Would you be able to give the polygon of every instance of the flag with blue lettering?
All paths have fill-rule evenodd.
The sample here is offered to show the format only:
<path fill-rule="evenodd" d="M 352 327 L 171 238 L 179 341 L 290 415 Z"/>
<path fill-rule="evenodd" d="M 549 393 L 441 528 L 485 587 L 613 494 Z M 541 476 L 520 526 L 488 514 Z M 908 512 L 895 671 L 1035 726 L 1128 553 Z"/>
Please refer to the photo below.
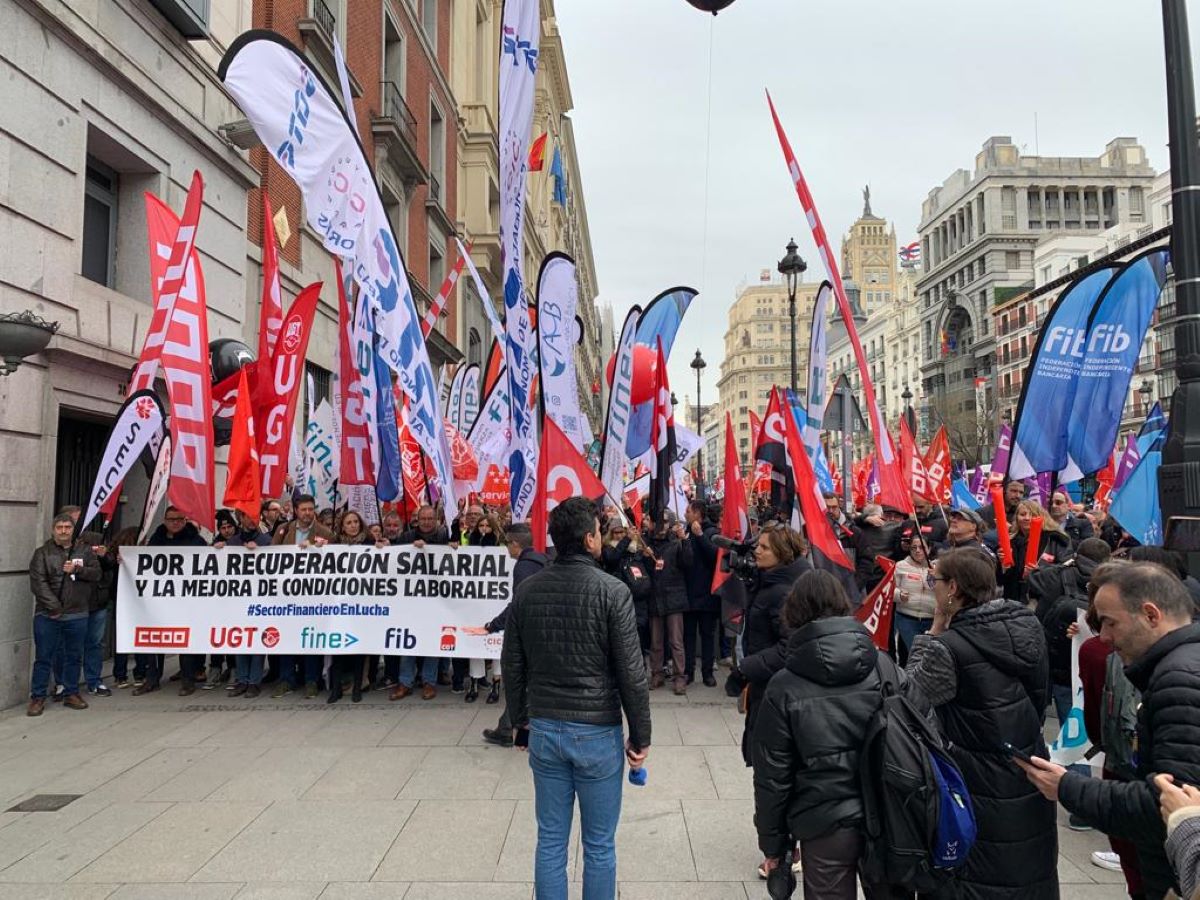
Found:
<path fill-rule="evenodd" d="M 1052 472 L 1062 470 L 1067 463 L 1069 419 L 1083 361 L 1089 318 L 1104 290 L 1113 278 L 1116 267 L 1105 267 L 1076 281 L 1064 290 L 1052 308 L 1038 338 L 1022 391 L 1007 472 L 1014 479 L 1029 478 L 1039 472 Z"/>
<path fill-rule="evenodd" d="M 1078 385 L 1068 418 L 1068 460 L 1060 474 L 1063 481 L 1073 481 L 1104 466 L 1109 458 L 1117 437 L 1133 372 L 1165 281 L 1169 253 L 1168 249 L 1153 249 L 1127 262 L 1112 280 L 1099 300 L 1089 325 Z M 1045 414 L 1037 409 L 1039 418 Z"/>
<path fill-rule="evenodd" d="M 566 184 L 566 178 L 559 147 L 556 143 L 550 171 L 554 179 L 554 188 L 553 199 L 555 203 L 565 207 L 567 203 Z"/>
<path fill-rule="evenodd" d="M 832 294 L 831 282 L 823 281 L 815 298 L 811 330 L 809 356 L 807 410 L 805 415 L 799 419 L 803 441 L 807 452 L 815 466 L 820 447 L 819 438 L 826 404 L 828 383 L 827 339 L 827 326 L 829 301 Z"/>
<path fill-rule="evenodd" d="M 1137 436 L 1139 439 L 1145 435 L 1166 429 L 1167 421 L 1160 402 L 1156 401 L 1139 431 Z"/>
<path fill-rule="evenodd" d="M 376 494 L 379 500 L 385 502 L 394 500 L 399 496 L 401 467 L 398 426 L 391 375 L 391 371 L 377 354 L 375 359 L 376 395 L 380 462 L 377 469 Z"/>
<path fill-rule="evenodd" d="M 832 492 L 835 490 L 833 479 L 831 474 L 823 445 L 818 441 L 816 448 L 816 454 L 814 462 L 814 469 L 820 488 L 823 493 Z"/>

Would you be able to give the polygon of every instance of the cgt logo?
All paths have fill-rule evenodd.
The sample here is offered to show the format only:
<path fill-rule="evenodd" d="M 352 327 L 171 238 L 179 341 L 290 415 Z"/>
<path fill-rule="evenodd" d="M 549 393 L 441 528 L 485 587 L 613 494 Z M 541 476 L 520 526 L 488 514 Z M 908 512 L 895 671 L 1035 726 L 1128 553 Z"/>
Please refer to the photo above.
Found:
<path fill-rule="evenodd" d="M 280 634 L 277 628 L 269 627 L 262 629 L 255 627 L 222 626 L 210 628 L 210 643 L 213 648 L 227 647 L 232 648 L 250 648 L 254 646 L 256 634 L 261 646 L 269 649 L 277 645 L 280 639 Z"/>
<path fill-rule="evenodd" d="M 181 649 L 187 647 L 190 637 L 190 627 L 158 627 L 140 626 L 135 628 L 134 641 L 134 646 L 139 648 L 158 649 Z"/>

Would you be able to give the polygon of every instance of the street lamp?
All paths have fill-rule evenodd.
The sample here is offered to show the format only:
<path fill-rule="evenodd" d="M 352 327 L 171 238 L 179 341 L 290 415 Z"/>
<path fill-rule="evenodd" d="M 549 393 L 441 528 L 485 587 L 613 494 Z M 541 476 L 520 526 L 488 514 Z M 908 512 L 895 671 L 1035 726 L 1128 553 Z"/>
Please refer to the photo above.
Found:
<path fill-rule="evenodd" d="M 1197 141 L 1195 98 L 1186 5 L 1182 0 L 1162 0 L 1172 201 L 1171 260 L 1174 273 L 1176 306 L 1174 328 L 1178 385 L 1170 401 L 1171 436 L 1164 446 L 1158 484 L 1163 523 L 1167 525 L 1166 534 L 1171 536 L 1171 519 L 1200 516 L 1200 505 L 1194 500 L 1200 487 L 1200 305 L 1200 148 Z M 1196 554 L 1189 554 L 1193 575 L 1198 568 Z"/>
<path fill-rule="evenodd" d="M 57 322 L 47 322 L 31 311 L 27 310 L 19 313 L 0 314 L 0 375 L 7 376 L 15 372 L 25 358 L 36 354 L 44 350 L 59 327 Z"/>
<path fill-rule="evenodd" d="M 706 367 L 706 363 L 698 348 L 689 366 L 696 371 L 696 429 L 698 435 L 703 436 L 702 421 L 701 386 L 701 374 Z M 703 450 L 697 456 L 697 482 L 696 487 L 697 499 L 703 499 L 704 492 L 703 471 Z"/>
<path fill-rule="evenodd" d="M 915 422 L 915 415 L 911 406 L 911 402 L 913 395 L 909 388 L 908 384 L 906 381 L 901 397 L 904 405 L 903 410 L 903 414 L 907 421 L 909 426 L 909 430 L 915 435 L 916 431 Z"/>
<path fill-rule="evenodd" d="M 786 255 L 778 264 L 777 269 L 784 277 L 788 292 L 791 339 L 790 365 L 791 369 L 791 389 L 794 395 L 798 390 L 796 340 L 796 291 L 799 278 L 807 270 L 807 265 L 797 252 L 797 245 L 792 237 L 786 247 Z"/>

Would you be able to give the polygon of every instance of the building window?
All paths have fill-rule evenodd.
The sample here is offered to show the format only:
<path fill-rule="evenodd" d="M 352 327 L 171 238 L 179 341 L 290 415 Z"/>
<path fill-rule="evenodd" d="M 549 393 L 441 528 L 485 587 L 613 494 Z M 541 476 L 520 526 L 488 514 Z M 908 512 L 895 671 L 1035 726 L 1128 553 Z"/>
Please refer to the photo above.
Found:
<path fill-rule="evenodd" d="M 436 103 L 430 98 L 430 119 L 429 136 L 430 140 L 429 155 L 429 165 L 431 176 L 429 186 L 429 199 L 440 205 L 443 205 L 445 170 L 446 135 L 444 118 Z"/>
<path fill-rule="evenodd" d="M 428 37 L 436 57 L 437 51 L 437 34 L 438 0 L 421 0 L 421 18 L 422 26 Z"/>
<path fill-rule="evenodd" d="M 429 248 L 428 288 L 431 295 L 435 295 L 436 291 L 440 290 L 445 274 L 445 249 L 430 241 Z"/>
<path fill-rule="evenodd" d="M 86 160 L 84 213 L 83 226 L 81 272 L 83 276 L 106 287 L 114 287 L 117 220 L 117 201 L 119 186 L 117 173 L 90 155 Z"/>
<path fill-rule="evenodd" d="M 406 80 L 406 51 L 403 33 L 390 16 L 385 10 L 384 17 L 384 44 L 382 80 L 395 86 L 402 98 L 405 94 Z"/>
<path fill-rule="evenodd" d="M 1140 222 L 1144 220 L 1144 195 L 1142 187 L 1131 187 L 1129 192 L 1130 210 L 1130 218 L 1132 222 Z"/>
<path fill-rule="evenodd" d="M 1005 260 L 1006 268 L 1010 270 L 1020 268 L 1020 251 L 1005 251 Z"/>
<path fill-rule="evenodd" d="M 478 330 L 473 327 L 469 329 L 468 338 L 468 346 L 467 361 L 469 365 L 482 365 L 482 342 L 480 334 Z"/>

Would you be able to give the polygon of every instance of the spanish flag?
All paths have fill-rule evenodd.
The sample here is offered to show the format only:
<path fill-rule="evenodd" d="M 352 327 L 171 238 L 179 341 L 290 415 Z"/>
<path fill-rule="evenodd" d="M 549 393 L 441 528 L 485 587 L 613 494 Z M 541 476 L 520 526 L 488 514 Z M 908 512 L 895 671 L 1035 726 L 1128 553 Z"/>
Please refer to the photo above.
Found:
<path fill-rule="evenodd" d="M 546 146 L 548 138 L 548 134 L 544 132 L 531 144 L 528 156 L 528 167 L 530 171 L 535 172 L 541 171 L 544 167 Z"/>

